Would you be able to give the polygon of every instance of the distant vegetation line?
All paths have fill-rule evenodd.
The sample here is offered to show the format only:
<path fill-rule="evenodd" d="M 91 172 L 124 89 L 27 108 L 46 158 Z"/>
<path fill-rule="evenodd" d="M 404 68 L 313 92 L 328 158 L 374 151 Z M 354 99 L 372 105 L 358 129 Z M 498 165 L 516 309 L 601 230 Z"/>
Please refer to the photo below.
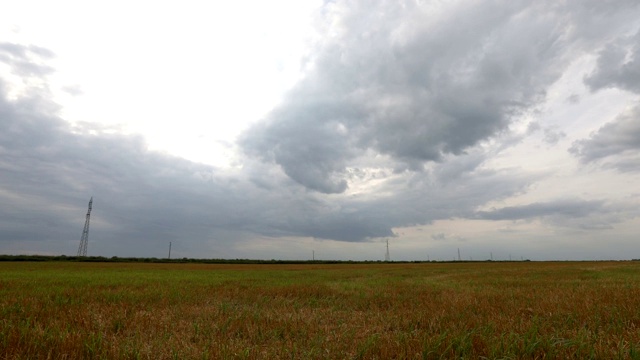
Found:
<path fill-rule="evenodd" d="M 491 262 L 491 260 L 481 261 L 456 261 L 452 260 L 446 261 L 438 261 L 434 260 L 428 261 L 393 261 L 371 260 L 358 261 L 354 260 L 279 260 L 273 259 L 269 260 L 249 259 L 208 259 L 180 258 L 170 259 L 166 258 L 126 257 L 79 256 L 53 255 L 0 255 L 0 262 L 13 261 L 17 262 L 24 261 L 43 262 L 50 261 L 83 262 L 128 263 L 191 263 L 214 264 L 360 264 L 383 263 L 387 262 L 394 263 L 437 263 L 468 262 Z"/>
<path fill-rule="evenodd" d="M 214 264 L 360 264 L 383 263 L 387 262 L 396 264 L 403 263 L 469 263 L 492 262 L 529 262 L 529 259 L 521 260 L 436 260 L 393 261 L 371 260 L 358 261 L 354 260 L 279 260 L 273 259 L 269 260 L 249 259 L 209 259 L 177 258 L 173 259 L 150 257 L 120 257 L 86 256 L 86 257 L 59 255 L 55 256 L 51 255 L 0 255 L 0 262 L 14 261 L 18 262 L 23 261 L 42 262 L 49 261 L 84 262 L 128 263 L 191 263 Z M 633 259 L 630 261 L 640 261 L 640 259 Z M 563 261 L 561 260 L 548 260 L 551 261 Z M 592 260 L 583 260 L 586 261 L 594 261 Z"/>
<path fill-rule="evenodd" d="M 269 260 L 247 259 L 205 259 L 183 258 L 170 259 L 166 258 L 157 258 L 153 257 L 149 258 L 133 257 L 116 257 L 88 256 L 84 257 L 59 255 L 60 256 L 36 255 L 0 255 L 0 261 L 34 261 L 38 262 L 51 261 L 86 262 L 133 262 L 138 263 L 142 262 L 147 263 L 192 263 L 215 264 L 316 264 L 361 263 L 365 264 L 370 263 L 383 263 L 379 260 L 377 261 L 329 260 L 277 260 L 273 259 Z M 420 263 L 429 261 L 399 261 L 395 263 Z"/>

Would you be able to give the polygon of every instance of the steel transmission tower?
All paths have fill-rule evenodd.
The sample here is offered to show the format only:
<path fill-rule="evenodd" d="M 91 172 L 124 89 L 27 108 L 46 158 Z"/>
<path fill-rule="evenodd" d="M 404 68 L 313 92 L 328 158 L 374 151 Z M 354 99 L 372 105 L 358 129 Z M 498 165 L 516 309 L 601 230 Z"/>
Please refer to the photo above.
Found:
<path fill-rule="evenodd" d="M 78 256 L 86 256 L 87 254 L 87 249 L 89 230 L 90 219 L 90 215 L 92 207 L 92 196 L 91 198 L 88 205 L 88 210 L 86 215 L 86 219 L 78 250 L 77 255 Z"/>
<path fill-rule="evenodd" d="M 385 261 L 388 262 L 390 261 L 389 244 L 388 238 L 386 241 L 386 248 Z"/>

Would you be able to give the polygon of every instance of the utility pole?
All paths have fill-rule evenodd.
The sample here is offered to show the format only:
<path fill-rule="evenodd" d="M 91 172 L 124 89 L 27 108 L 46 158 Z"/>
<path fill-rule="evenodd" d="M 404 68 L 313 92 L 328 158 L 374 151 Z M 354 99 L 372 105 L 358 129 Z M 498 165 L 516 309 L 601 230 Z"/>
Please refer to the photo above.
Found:
<path fill-rule="evenodd" d="M 88 206 L 88 210 L 86 215 L 86 219 L 79 246 L 77 254 L 77 256 L 81 256 L 86 257 L 87 255 L 87 250 L 89 230 L 90 219 L 90 215 L 92 208 L 92 198 L 91 196 Z"/>

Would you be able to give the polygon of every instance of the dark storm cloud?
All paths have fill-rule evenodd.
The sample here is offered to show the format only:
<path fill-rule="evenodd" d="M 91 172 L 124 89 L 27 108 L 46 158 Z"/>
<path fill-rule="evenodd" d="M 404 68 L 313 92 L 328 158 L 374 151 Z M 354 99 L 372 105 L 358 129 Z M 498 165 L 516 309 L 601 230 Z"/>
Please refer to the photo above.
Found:
<path fill-rule="evenodd" d="M 329 40 L 317 46 L 317 56 L 311 59 L 307 76 L 289 94 L 285 101 L 265 119 L 244 134 L 241 143 L 247 153 L 278 164 L 292 179 L 311 189 L 326 193 L 339 193 L 347 189 L 346 168 L 357 166 L 358 158 L 368 151 L 391 157 L 395 163 L 404 163 L 406 169 L 421 170 L 427 161 L 441 161 L 446 154 L 459 155 L 480 142 L 504 131 L 515 117 L 544 100 L 546 88 L 558 78 L 575 53 L 595 45 L 616 27 L 614 21 L 630 16 L 628 12 L 635 4 L 620 2 L 620 10 L 612 4 L 606 7 L 608 15 L 604 18 L 598 2 L 470 2 L 440 10 L 410 2 L 401 5 L 397 1 L 355 2 L 328 5 L 324 14 L 334 25 L 326 30 Z M 591 26 L 609 26 L 598 34 L 591 31 Z"/>

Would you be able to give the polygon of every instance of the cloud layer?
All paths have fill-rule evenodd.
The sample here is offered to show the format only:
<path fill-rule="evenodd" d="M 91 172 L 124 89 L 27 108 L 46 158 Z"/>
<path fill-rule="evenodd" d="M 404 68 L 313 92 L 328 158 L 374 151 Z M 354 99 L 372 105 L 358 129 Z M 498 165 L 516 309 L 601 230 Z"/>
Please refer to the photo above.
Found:
<path fill-rule="evenodd" d="M 444 9 L 411 2 L 400 6 L 395 2 L 378 1 L 373 4 L 339 3 L 328 7 L 323 15 L 331 25 L 326 31 L 334 35 L 319 43 L 307 77 L 292 90 L 286 100 L 260 123 L 245 133 L 241 143 L 247 153 L 278 164 L 287 175 L 304 186 L 323 193 L 341 193 L 348 188 L 347 174 L 350 167 L 360 167 L 359 160 L 370 152 L 390 158 L 395 167 L 419 170 L 429 161 L 440 162 L 446 154 L 460 155 L 468 149 L 506 130 L 512 122 L 544 101 L 547 88 L 557 80 L 575 57 L 588 49 L 601 46 L 610 34 L 606 30 L 597 36 L 589 30 L 594 26 L 602 26 L 595 4 L 575 3 L 572 7 L 542 2 L 460 2 Z M 599 84 L 611 77 L 633 82 L 627 75 L 634 67 L 632 62 L 613 75 L 601 75 L 601 69 L 589 79 Z M 622 8 L 609 16 L 607 26 L 615 27 L 615 20 L 627 15 Z M 618 50 L 605 50 L 599 63 L 601 68 L 611 64 L 600 64 L 610 51 L 620 55 Z"/>
<path fill-rule="evenodd" d="M 318 35 L 304 64 L 305 75 L 273 109 L 238 138 L 240 166 L 226 169 L 200 164 L 165 153 L 149 150 L 142 135 L 126 135 L 116 128 L 92 123 L 71 124 L 63 119 L 49 87 L 53 51 L 34 45 L 0 42 L 0 64 L 21 83 L 0 79 L 0 252 L 75 252 L 89 197 L 94 196 L 93 247 L 98 253 L 129 256 L 161 255 L 168 241 L 183 241 L 182 255 L 198 257 L 240 256 L 259 239 L 320 239 L 354 243 L 387 237 L 401 237 L 404 230 L 443 221 L 541 224 L 565 231 L 607 230 L 639 215 L 630 205 L 640 192 L 638 188 L 616 190 L 615 196 L 568 187 L 565 194 L 537 190 L 557 175 L 551 170 L 530 167 L 529 163 L 542 162 L 541 147 L 558 157 L 565 156 L 569 166 L 594 165 L 593 172 L 613 170 L 621 182 L 636 179 L 640 165 L 640 104 L 620 110 L 616 117 L 592 120 L 599 125 L 586 137 L 576 137 L 563 123 L 545 123 L 544 109 L 557 85 L 577 60 L 591 55 L 595 66 L 581 77 L 588 95 L 614 90 L 636 94 L 640 92 L 639 43 L 640 10 L 636 2 L 567 1 L 454 2 L 439 5 L 391 1 L 341 1 L 327 3 L 317 12 Z M 464 238 L 439 231 L 425 236 L 422 241 Z"/>

